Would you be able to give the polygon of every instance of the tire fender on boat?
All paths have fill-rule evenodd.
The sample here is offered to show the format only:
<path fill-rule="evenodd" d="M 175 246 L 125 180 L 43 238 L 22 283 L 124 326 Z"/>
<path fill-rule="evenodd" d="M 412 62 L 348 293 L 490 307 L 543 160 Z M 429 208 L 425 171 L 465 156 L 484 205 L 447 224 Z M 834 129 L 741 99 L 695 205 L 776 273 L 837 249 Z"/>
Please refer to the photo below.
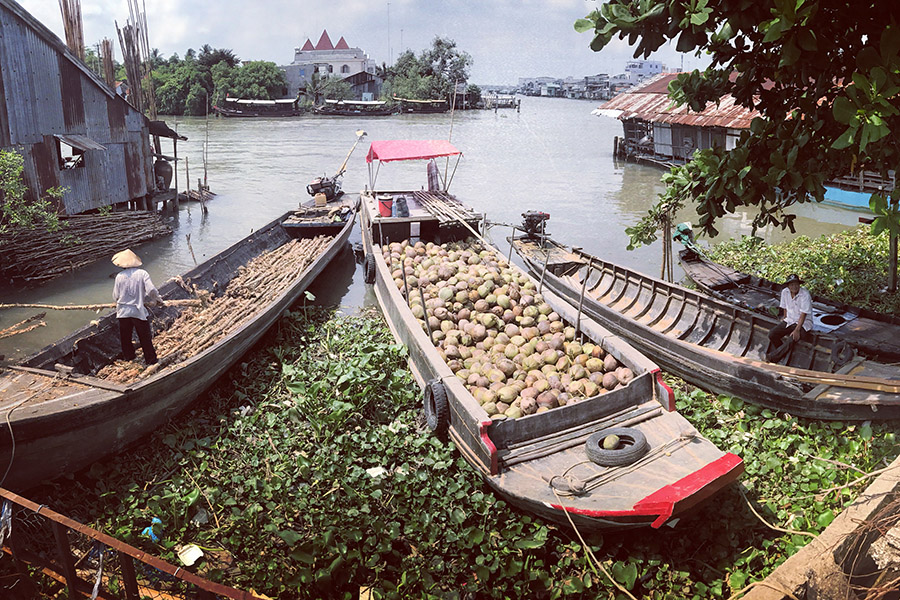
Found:
<path fill-rule="evenodd" d="M 374 255 L 370 253 L 365 256 L 364 265 L 364 282 L 367 284 L 372 284 L 375 282 L 375 278 L 376 268 Z"/>
<path fill-rule="evenodd" d="M 441 441 L 446 441 L 449 427 L 450 416 L 449 405 L 446 390 L 443 383 L 439 379 L 435 379 L 430 381 L 426 384 L 423 396 L 423 407 L 427 426 Z"/>
<path fill-rule="evenodd" d="M 625 466 L 633 463 L 644 456 L 650 449 L 645 435 L 640 431 L 634 428 L 624 427 L 614 427 L 592 434 L 587 440 L 585 446 L 587 456 L 593 462 L 599 465 L 608 467 Z M 604 439 L 611 435 L 616 435 L 619 439 L 618 447 L 614 449 L 605 449 L 603 445 Z"/>

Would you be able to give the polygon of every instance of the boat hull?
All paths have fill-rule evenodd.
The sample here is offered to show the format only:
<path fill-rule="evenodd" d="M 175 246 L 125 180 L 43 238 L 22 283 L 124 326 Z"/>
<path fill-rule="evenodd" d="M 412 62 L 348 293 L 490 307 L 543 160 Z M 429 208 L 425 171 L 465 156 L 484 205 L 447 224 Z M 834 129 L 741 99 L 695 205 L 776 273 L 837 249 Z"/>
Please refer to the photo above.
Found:
<path fill-rule="evenodd" d="M 222 340 L 190 359 L 160 371 L 148 379 L 129 386 L 119 386 L 91 378 L 76 378 L 89 384 L 83 391 L 58 400 L 40 403 L 25 402 L 12 413 L 11 427 L 0 432 L 0 464 L 12 465 L 3 487 L 21 491 L 43 480 L 74 472 L 104 457 L 122 450 L 147 434 L 156 430 L 185 409 L 248 351 L 295 301 L 346 244 L 355 219 L 355 209 L 352 218 L 344 224 L 322 253 L 292 281 L 284 292 Z M 306 231 L 282 227 L 282 222 L 292 213 L 288 213 L 182 276 L 187 280 L 213 282 L 218 274 L 231 273 L 253 257 L 279 246 L 296 237 L 313 237 L 322 233 L 316 228 Z M 45 380 L 55 375 L 54 363 L 64 362 L 78 343 L 117 349 L 117 332 L 114 313 L 101 319 L 98 329 L 105 333 L 97 339 L 95 328 L 88 327 L 69 336 L 26 361 L 26 370 L 15 372 L 15 377 Z M 186 298 L 188 293 L 172 281 L 159 289 L 165 299 Z M 23 379 L 18 386 L 34 386 Z"/>
<path fill-rule="evenodd" d="M 741 475 L 744 466 L 738 457 L 722 452 L 698 434 L 689 423 L 674 411 L 674 398 L 670 389 L 662 382 L 658 366 L 588 318 L 579 324 L 585 337 L 596 341 L 637 375 L 628 386 L 588 400 L 517 419 L 493 421 L 443 359 L 410 310 L 377 243 L 403 239 L 409 236 L 410 219 L 380 218 L 371 197 L 362 201 L 361 221 L 364 252 L 375 268 L 374 291 L 394 337 L 408 349 L 410 369 L 421 387 L 437 380 L 443 384 L 449 403 L 449 436 L 466 461 L 482 475 L 489 487 L 516 507 L 567 527 L 573 524 L 580 530 L 597 531 L 661 525 L 680 516 Z M 671 456 L 645 466 L 578 497 L 547 484 L 551 478 L 573 468 L 587 469 L 581 476 L 588 480 L 604 469 L 589 462 L 583 444 L 589 433 L 626 422 L 644 432 L 654 449 L 673 443 Z M 550 290 L 544 289 L 544 300 L 566 320 L 574 322 L 574 311 Z M 437 239 L 443 243 L 468 236 L 468 229 L 447 227 L 420 239 Z M 681 440 L 681 433 L 691 432 L 689 439 Z"/>
<path fill-rule="evenodd" d="M 512 244 L 532 273 L 573 306 L 582 306 L 583 313 L 627 340 L 639 350 L 659 363 L 662 368 L 706 390 L 741 398 L 764 407 L 808 418 L 832 420 L 900 419 L 900 394 L 831 384 L 831 349 L 818 343 L 798 344 L 788 357 L 789 364 L 785 366 L 764 363 L 763 358 L 768 342 L 767 333 L 776 321 L 693 291 L 639 273 L 549 240 L 545 244 L 554 258 L 549 258 L 541 243 L 516 237 Z M 845 378 L 870 377 L 883 381 L 900 376 L 896 367 L 855 360 L 835 374 Z"/>

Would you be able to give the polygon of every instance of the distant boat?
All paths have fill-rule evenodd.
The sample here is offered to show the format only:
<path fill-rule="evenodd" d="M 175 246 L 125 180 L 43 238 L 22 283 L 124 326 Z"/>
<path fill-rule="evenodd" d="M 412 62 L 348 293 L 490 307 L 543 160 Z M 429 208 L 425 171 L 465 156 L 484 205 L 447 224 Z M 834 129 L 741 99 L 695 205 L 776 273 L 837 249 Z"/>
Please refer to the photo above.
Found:
<path fill-rule="evenodd" d="M 387 116 L 395 113 L 398 109 L 398 105 L 388 103 L 384 101 L 360 101 L 338 100 L 325 100 L 325 103 L 314 108 L 314 112 L 321 115 L 340 116 Z"/>
<path fill-rule="evenodd" d="M 213 109 L 218 114 L 225 117 L 290 117 L 302 115 L 305 110 L 299 107 L 298 99 L 259 100 L 236 98 L 227 98 L 222 101 L 222 106 L 214 105 Z"/>
<path fill-rule="evenodd" d="M 423 100 L 399 98 L 394 99 L 400 102 L 400 113 L 442 113 L 449 111 L 449 103 L 445 100 Z"/>

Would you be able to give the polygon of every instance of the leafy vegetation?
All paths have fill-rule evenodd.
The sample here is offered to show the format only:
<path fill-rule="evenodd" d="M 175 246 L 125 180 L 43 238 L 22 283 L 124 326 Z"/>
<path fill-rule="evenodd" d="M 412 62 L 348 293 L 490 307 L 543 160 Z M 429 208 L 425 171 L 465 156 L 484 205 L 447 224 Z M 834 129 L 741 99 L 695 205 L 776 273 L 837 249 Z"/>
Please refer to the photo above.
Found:
<path fill-rule="evenodd" d="M 797 202 L 823 200 L 825 181 L 867 169 L 888 178 L 889 171 L 900 167 L 900 65 L 900 26 L 891 3 L 830 3 L 819 0 L 714 2 L 707 0 L 684 2 L 610 0 L 575 24 L 576 31 L 593 32 L 592 49 L 599 52 L 616 36 L 635 46 L 635 57 L 648 56 L 669 40 L 677 40 L 676 51 L 706 53 L 713 59 L 706 71 L 681 74 L 670 86 L 670 97 L 677 103 L 698 111 L 728 93 L 741 105 L 760 113 L 732 151 L 720 147 L 696 151 L 691 167 L 672 182 L 677 196 L 695 204 L 704 232 L 714 236 L 716 220 L 742 205 L 759 209 L 753 226 L 779 225 L 792 228 L 794 215 L 784 211 Z M 894 229 L 900 229 L 900 213 L 893 212 Z M 890 198 L 896 202 L 898 191 L 893 190 Z M 887 205 L 883 192 L 878 196 Z"/>
<path fill-rule="evenodd" d="M 289 314 L 269 337 L 223 378 L 197 406 L 133 450 L 33 493 L 35 499 L 173 562 L 176 545 L 194 543 L 204 548 L 207 556 L 197 569 L 201 574 L 278 598 L 357 598 L 367 588 L 373 598 L 623 598 L 604 573 L 637 598 L 726 598 L 771 570 L 811 538 L 769 530 L 750 511 L 738 488 L 729 488 L 676 527 L 591 537 L 584 546 L 574 533 L 520 513 L 495 496 L 452 447 L 440 443 L 419 425 L 420 392 L 406 369 L 405 347 L 396 345 L 376 312 L 348 317 L 305 306 Z M 675 381 L 678 407 L 707 437 L 744 458 L 747 474 L 741 484 L 759 512 L 773 524 L 798 531 L 819 532 L 866 484 L 852 481 L 896 456 L 895 423 L 864 425 L 810 422 L 715 397 Z M 140 534 L 154 516 L 162 520 L 159 544 Z"/>
<path fill-rule="evenodd" d="M 66 191 L 66 187 L 56 187 L 46 190 L 47 197 L 32 199 L 28 197 L 28 191 L 23 177 L 24 169 L 24 158 L 16 151 L 0 149 L 0 234 L 7 233 L 12 228 L 20 227 L 30 229 L 40 226 L 51 232 L 57 231 L 65 224 L 59 220 L 57 205 Z"/>
<path fill-rule="evenodd" d="M 204 44 L 199 53 L 190 48 L 181 60 L 176 53 L 168 59 L 163 58 L 155 48 L 151 53 L 152 76 L 156 92 L 158 110 L 161 114 L 180 115 L 204 115 L 216 103 L 228 96 L 256 99 L 274 99 L 283 97 L 287 89 L 284 73 L 271 61 L 242 61 L 229 49 L 216 49 Z"/>
<path fill-rule="evenodd" d="M 424 50 L 417 56 L 410 50 L 403 52 L 392 67 L 382 66 L 378 71 L 378 75 L 384 78 L 383 96 L 389 98 L 394 96 L 411 99 L 440 99 L 451 100 L 455 84 L 468 82 L 469 70 L 473 61 L 468 53 L 458 50 L 455 41 L 437 36 L 432 42 L 432 46 Z"/>
<path fill-rule="evenodd" d="M 873 236 L 865 225 L 829 236 L 822 236 L 816 239 L 801 236 L 785 244 L 767 245 L 760 238 L 745 236 L 741 239 L 718 243 L 707 252 L 713 260 L 744 272 L 751 273 L 776 282 L 783 281 L 790 272 L 799 274 L 811 292 L 842 302 L 882 312 L 900 314 L 900 294 L 885 294 L 882 289 L 888 278 L 889 239 L 887 234 Z"/>

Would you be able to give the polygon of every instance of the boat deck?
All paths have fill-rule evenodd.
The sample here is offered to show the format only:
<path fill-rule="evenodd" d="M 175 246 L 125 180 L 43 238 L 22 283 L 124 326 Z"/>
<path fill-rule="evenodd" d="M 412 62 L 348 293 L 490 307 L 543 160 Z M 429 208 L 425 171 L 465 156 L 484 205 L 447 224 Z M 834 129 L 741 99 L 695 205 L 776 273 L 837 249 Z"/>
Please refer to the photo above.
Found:
<path fill-rule="evenodd" d="M 42 373 L 37 370 L 27 370 L 19 368 L 0 369 L 0 411 L 7 415 L 14 410 L 18 419 L 45 413 L 61 411 L 114 397 L 126 389 L 110 382 L 98 382 L 98 385 L 90 385 L 94 378 L 84 378 L 84 382 L 58 375 L 51 375 L 47 372 Z M 116 387 L 121 387 L 120 391 L 116 391 Z"/>

